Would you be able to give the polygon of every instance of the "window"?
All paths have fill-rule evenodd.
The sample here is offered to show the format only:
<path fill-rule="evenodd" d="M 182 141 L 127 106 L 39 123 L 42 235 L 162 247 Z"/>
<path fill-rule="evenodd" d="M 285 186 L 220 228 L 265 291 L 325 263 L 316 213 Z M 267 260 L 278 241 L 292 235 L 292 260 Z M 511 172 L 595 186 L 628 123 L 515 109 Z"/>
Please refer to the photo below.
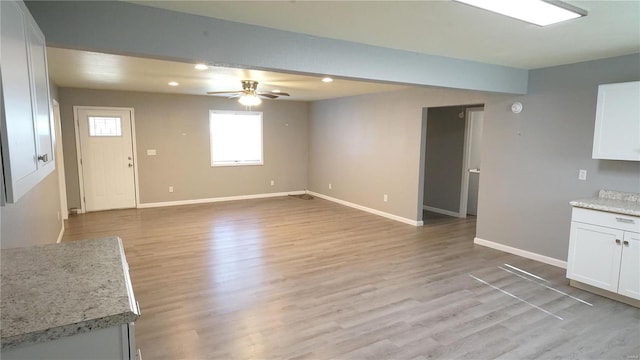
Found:
<path fill-rule="evenodd" d="M 237 112 L 210 110 L 210 117 L 211 166 L 263 165 L 262 117 L 262 112 Z"/>
<path fill-rule="evenodd" d="M 121 118 L 117 117 L 93 117 L 88 117 L 89 123 L 89 135 L 92 136 L 104 137 L 105 136 L 122 136 L 121 122 Z"/>

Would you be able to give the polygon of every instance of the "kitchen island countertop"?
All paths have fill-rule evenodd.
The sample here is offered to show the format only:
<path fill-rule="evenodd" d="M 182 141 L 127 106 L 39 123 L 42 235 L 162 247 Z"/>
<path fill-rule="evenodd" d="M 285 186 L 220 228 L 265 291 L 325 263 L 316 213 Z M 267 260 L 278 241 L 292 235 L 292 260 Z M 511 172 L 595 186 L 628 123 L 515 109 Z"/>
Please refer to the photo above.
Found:
<path fill-rule="evenodd" d="M 20 248 L 3 249 L 1 253 L 1 349 L 9 349 L 25 345 L 53 340 L 66 336 L 87 332 L 92 330 L 111 327 L 135 321 L 139 315 L 132 289 L 121 239 L 117 237 L 111 237 Z"/>

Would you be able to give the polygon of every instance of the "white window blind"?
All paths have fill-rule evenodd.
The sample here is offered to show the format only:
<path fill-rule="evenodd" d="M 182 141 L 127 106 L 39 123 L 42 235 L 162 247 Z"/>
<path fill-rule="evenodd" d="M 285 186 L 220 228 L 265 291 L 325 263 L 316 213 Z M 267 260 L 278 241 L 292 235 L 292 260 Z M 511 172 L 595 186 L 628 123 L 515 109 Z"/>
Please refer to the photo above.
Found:
<path fill-rule="evenodd" d="M 235 112 L 211 110 L 210 117 L 211 166 L 263 165 L 262 112 Z"/>

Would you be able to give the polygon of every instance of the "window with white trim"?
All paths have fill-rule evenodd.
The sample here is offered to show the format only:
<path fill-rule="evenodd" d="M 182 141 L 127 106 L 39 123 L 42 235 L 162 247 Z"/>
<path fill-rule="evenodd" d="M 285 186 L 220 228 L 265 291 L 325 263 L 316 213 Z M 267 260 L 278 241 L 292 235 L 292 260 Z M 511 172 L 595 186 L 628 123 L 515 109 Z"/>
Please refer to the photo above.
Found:
<path fill-rule="evenodd" d="M 229 166 L 252 165 L 263 165 L 263 143 L 262 120 L 262 112 L 226 111 L 210 110 L 210 134 L 211 166 Z"/>

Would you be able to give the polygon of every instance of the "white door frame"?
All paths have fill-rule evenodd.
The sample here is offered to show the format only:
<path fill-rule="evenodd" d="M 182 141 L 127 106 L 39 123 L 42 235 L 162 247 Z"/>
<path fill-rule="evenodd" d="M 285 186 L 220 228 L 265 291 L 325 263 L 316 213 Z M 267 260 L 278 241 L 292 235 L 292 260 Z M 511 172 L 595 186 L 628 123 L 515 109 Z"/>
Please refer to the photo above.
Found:
<path fill-rule="evenodd" d="M 471 151 L 472 123 L 470 120 L 470 113 L 477 111 L 484 111 L 484 107 L 474 107 L 470 108 L 467 108 L 465 112 L 465 134 L 462 167 L 462 178 L 460 196 L 460 205 L 458 217 L 463 218 L 467 217 L 468 196 L 469 184 L 469 166 L 471 155 Z"/>
<path fill-rule="evenodd" d="M 134 171 L 135 201 L 135 208 L 139 207 L 140 202 L 139 197 L 139 188 L 137 158 L 137 152 L 135 126 L 134 108 L 124 107 L 91 106 L 90 106 L 74 106 L 74 121 L 75 131 L 76 151 L 78 171 L 78 176 L 80 195 L 80 202 L 81 206 L 80 213 L 85 213 L 86 209 L 83 176 L 81 161 L 81 150 L 80 141 L 79 120 L 78 111 L 83 110 L 105 110 L 126 111 L 130 111 L 131 127 L 132 147 Z"/>
<path fill-rule="evenodd" d="M 66 183 L 63 151 L 61 129 L 61 119 L 59 102 L 52 98 L 53 107 L 52 105 L 54 124 L 55 138 L 55 158 L 58 175 L 60 202 L 60 211 L 62 220 L 68 220 L 67 192 L 66 191 Z"/>

